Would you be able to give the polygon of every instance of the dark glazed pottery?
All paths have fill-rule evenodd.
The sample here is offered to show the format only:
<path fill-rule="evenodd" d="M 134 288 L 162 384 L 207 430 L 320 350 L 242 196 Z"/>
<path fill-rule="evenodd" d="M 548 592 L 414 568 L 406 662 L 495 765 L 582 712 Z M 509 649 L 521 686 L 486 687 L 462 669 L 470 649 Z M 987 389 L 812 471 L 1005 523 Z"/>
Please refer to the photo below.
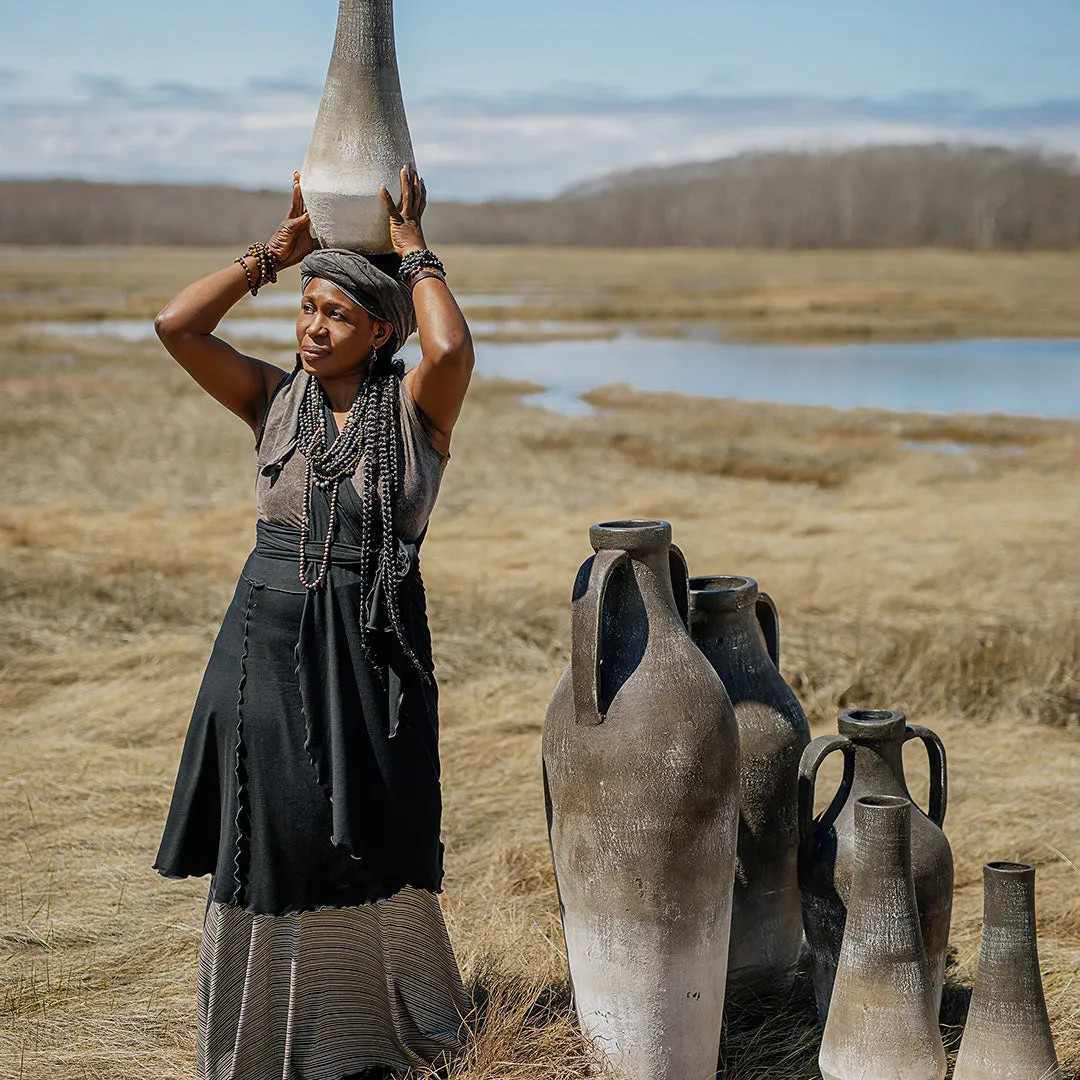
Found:
<path fill-rule="evenodd" d="M 593 526 L 589 535 L 596 554 L 582 565 L 574 586 L 571 665 L 555 689 L 544 726 L 543 755 L 548 821 L 575 1004 L 582 1028 L 616 1068 L 635 1080 L 684 1080 L 715 1075 L 723 1010 L 738 813 L 738 736 L 733 710 L 720 679 L 690 639 L 686 626 L 686 568 L 665 521 L 624 521 Z"/>
<path fill-rule="evenodd" d="M 929 756 L 931 785 L 928 814 L 915 806 L 911 825 L 913 873 L 922 934 L 934 982 L 936 1007 L 940 1006 L 953 894 L 953 860 L 950 846 L 941 828 L 947 804 L 947 767 L 944 747 L 937 735 L 927 728 L 906 724 L 904 712 L 894 710 L 853 710 L 839 713 L 839 735 L 818 737 L 805 749 L 800 766 L 799 790 L 800 842 L 799 877 L 804 926 L 810 952 L 817 1007 L 823 1021 L 827 1015 L 846 917 L 854 856 L 854 804 L 862 796 L 883 795 L 910 798 L 904 774 L 902 752 L 905 742 L 917 738 L 924 742 Z M 814 786 L 818 768 L 828 754 L 839 749 L 845 757 L 844 781 L 828 808 L 814 821 Z"/>
<path fill-rule="evenodd" d="M 808 723 L 796 696 L 779 673 L 779 619 L 775 605 L 752 578 L 732 576 L 690 578 L 691 636 L 721 678 L 734 707 L 739 732 L 741 785 L 739 830 L 728 961 L 728 997 L 781 994 L 790 989 L 800 954 L 803 930 L 797 875 L 798 836 L 797 789 L 800 756 L 811 738 Z"/>
<path fill-rule="evenodd" d="M 854 808 L 854 849 L 848 911 L 830 1007 L 818 1061 L 823 1080 L 940 1080 L 946 1076 L 946 1058 L 937 1019 L 938 1007 L 932 972 L 923 945 L 912 870 L 912 822 L 917 811 L 907 797 L 869 796 L 857 799 Z"/>
<path fill-rule="evenodd" d="M 1035 868 L 1030 865 L 993 861 L 984 865 L 984 916 L 977 973 L 962 1041 L 954 1072 L 954 1080 L 1060 1080 L 1062 1074 L 1057 1060 L 1044 997 L 1037 948 L 1035 908 Z"/>

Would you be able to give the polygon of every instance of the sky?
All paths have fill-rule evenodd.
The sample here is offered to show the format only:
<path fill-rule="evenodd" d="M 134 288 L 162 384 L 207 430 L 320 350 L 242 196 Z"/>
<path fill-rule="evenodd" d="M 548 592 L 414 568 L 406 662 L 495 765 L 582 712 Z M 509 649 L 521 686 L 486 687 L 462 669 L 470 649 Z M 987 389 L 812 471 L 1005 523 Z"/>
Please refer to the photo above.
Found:
<path fill-rule="evenodd" d="M 398 0 L 395 11 L 399 69 L 417 160 L 435 198 L 543 197 L 618 169 L 709 159 L 750 149 L 945 140 L 1014 145 L 1080 155 L 1080 0 L 695 0 L 516 3 L 512 0 Z M 332 0 L 221 0 L 77 2 L 71 0 L 0 1 L 0 176 L 71 176 L 95 179 L 219 182 L 282 189 L 302 160 L 318 105 L 338 9 Z"/>

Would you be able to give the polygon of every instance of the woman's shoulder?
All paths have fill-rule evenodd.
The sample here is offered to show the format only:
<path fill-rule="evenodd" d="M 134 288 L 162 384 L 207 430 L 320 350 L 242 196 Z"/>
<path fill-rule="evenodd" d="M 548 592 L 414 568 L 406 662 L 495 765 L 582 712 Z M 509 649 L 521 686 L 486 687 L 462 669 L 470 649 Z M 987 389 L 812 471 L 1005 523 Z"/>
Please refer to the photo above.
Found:
<path fill-rule="evenodd" d="M 299 364 L 281 380 L 272 392 L 260 426 L 256 434 L 256 447 L 260 466 L 279 460 L 295 445 L 297 421 L 301 404 L 310 376 Z"/>
<path fill-rule="evenodd" d="M 440 470 L 449 460 L 450 455 L 445 453 L 436 446 L 432 438 L 434 427 L 431 421 L 417 403 L 413 399 L 409 384 L 409 375 L 416 369 L 412 369 L 399 379 L 399 393 L 401 424 L 403 435 L 407 441 L 412 443 L 417 455 Z"/>

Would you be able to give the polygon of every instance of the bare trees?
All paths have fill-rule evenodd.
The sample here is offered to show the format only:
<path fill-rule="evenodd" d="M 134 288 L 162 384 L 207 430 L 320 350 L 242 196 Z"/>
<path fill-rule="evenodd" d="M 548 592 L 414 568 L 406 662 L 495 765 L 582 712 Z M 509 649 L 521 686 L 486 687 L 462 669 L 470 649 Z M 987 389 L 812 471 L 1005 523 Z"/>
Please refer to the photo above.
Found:
<path fill-rule="evenodd" d="M 936 144 L 867 148 L 829 152 L 778 152 L 746 154 L 713 162 L 618 174 L 546 201 L 432 205 L 426 222 L 432 242 L 733 246 L 785 248 L 810 247 L 867 248 L 935 245 L 968 248 L 1066 248 L 1080 245 L 1080 165 L 1076 160 L 998 148 Z M 245 192 L 230 188 L 101 184 L 76 181 L 0 181 L 0 243 L 243 244 L 277 226 L 287 193 Z"/>

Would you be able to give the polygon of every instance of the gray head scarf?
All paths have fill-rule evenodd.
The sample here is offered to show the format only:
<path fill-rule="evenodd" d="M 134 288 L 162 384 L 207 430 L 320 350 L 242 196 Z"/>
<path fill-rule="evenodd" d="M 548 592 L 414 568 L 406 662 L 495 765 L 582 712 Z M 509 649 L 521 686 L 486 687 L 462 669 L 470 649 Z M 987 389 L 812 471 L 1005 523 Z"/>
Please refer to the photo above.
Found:
<path fill-rule="evenodd" d="M 305 291 L 312 278 L 328 280 L 377 319 L 391 323 L 393 330 L 393 347 L 396 352 L 416 328 L 415 312 L 409 289 L 394 278 L 381 271 L 362 255 L 345 249 L 316 249 L 304 258 L 300 265 L 302 286 Z"/>

